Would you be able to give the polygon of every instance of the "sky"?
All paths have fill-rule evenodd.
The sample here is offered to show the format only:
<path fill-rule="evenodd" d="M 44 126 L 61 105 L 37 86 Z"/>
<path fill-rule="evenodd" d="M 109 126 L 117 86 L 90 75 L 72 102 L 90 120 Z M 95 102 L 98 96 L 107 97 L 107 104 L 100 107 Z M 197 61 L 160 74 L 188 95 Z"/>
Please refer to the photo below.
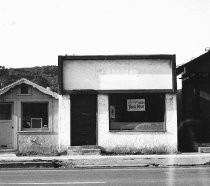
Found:
<path fill-rule="evenodd" d="M 205 53 L 205 48 L 210 46 L 210 0 L 0 0 L 0 66 L 4 66 L 7 68 L 14 68 L 38 66 L 58 64 L 58 55 L 102 55 L 125 54 L 176 54 L 176 61 L 177 65 L 188 62 L 193 58 Z"/>

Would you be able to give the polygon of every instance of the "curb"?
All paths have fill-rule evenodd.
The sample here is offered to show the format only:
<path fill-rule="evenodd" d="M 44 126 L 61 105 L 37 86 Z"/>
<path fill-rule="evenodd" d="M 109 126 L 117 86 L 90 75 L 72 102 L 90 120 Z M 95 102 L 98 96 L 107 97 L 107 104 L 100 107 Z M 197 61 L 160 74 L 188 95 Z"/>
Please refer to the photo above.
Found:
<path fill-rule="evenodd" d="M 102 164 L 94 165 L 86 164 L 81 165 L 77 164 L 65 163 L 61 161 L 35 161 L 37 162 L 24 161 L 20 162 L 14 161 L 12 162 L 0 162 L 0 169 L 3 168 L 65 168 L 63 169 L 68 168 L 79 168 L 83 169 L 87 168 L 91 169 L 98 168 L 156 168 L 163 168 L 182 167 L 196 167 L 196 166 L 200 167 L 202 166 L 209 167 L 210 165 L 209 163 L 197 164 L 157 164 L 153 163 L 139 164 Z"/>
<path fill-rule="evenodd" d="M 70 168 L 106 168 L 141 167 L 190 167 L 201 166 L 210 167 L 210 153 L 208 156 L 204 155 L 188 156 L 124 156 L 116 157 L 118 156 L 110 157 L 105 157 L 79 156 L 71 157 L 73 156 L 55 157 L 32 157 L 10 158 L 0 159 L 0 168 Z"/>
<path fill-rule="evenodd" d="M 171 165 L 155 164 L 135 164 L 137 165 L 131 164 L 123 164 L 125 165 L 121 164 L 123 165 L 75 165 L 71 168 L 164 168 L 181 167 L 200 167 L 202 166 L 209 167 L 210 165 L 200 164 L 177 164 Z"/>
<path fill-rule="evenodd" d="M 58 168 L 62 166 L 60 162 L 58 161 L 3 161 L 1 162 L 0 163 L 0 168 Z"/>
<path fill-rule="evenodd" d="M 49 167 L 53 168 L 53 166 L 51 162 L 7 162 L 3 163 L 0 163 L 0 168 L 51 168 Z"/>
<path fill-rule="evenodd" d="M 135 164 L 137 165 L 131 164 L 113 165 L 107 165 L 103 164 L 105 165 L 101 164 L 103 165 L 74 165 L 74 168 L 121 168 L 126 167 L 124 168 L 128 167 L 126 168 L 131 167 L 150 167 L 150 165 L 148 164 Z"/>

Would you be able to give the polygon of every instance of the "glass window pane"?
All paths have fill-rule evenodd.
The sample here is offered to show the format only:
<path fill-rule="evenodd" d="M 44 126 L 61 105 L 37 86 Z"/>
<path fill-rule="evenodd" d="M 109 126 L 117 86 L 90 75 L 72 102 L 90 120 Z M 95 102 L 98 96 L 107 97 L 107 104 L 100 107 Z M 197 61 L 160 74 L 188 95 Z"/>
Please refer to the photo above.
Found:
<path fill-rule="evenodd" d="M 10 104 L 5 104 L 7 103 L 4 104 L 0 104 L 0 120 L 11 120 L 12 116 L 11 118 L 12 114 L 12 105 Z"/>
<path fill-rule="evenodd" d="M 47 128 L 48 126 L 48 103 L 22 103 L 22 127 L 25 128 Z"/>
<path fill-rule="evenodd" d="M 109 97 L 110 124 L 110 129 L 113 130 L 131 130 L 148 131 L 146 130 L 153 131 L 163 131 L 164 129 L 165 102 L 165 96 L 164 94 L 154 93 L 150 93 L 146 94 L 110 94 Z"/>

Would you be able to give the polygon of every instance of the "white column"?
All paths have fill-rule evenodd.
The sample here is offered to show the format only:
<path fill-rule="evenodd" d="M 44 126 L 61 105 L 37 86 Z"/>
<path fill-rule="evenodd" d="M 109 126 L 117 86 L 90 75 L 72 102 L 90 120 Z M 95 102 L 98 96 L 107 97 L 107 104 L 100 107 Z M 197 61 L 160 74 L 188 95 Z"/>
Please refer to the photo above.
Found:
<path fill-rule="evenodd" d="M 61 151 L 66 150 L 69 145 L 70 147 L 70 124 L 70 97 L 69 95 L 65 95 L 63 96 L 59 95 L 59 116 L 58 123 L 59 135 L 59 150 Z"/>

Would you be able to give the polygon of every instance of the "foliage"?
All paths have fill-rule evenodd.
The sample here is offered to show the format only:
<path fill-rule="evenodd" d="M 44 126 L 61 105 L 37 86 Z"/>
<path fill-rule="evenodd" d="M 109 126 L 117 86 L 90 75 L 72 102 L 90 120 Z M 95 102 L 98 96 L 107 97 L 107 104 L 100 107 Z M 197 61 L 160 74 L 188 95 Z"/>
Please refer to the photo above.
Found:
<path fill-rule="evenodd" d="M 1 88 L 18 80 L 22 78 L 25 78 L 37 84 L 46 88 L 47 87 L 49 87 L 52 91 L 57 92 L 58 90 L 58 67 L 56 66 L 47 66 L 27 68 L 10 68 L 8 69 L 3 66 L 0 66 L 0 88 Z"/>
<path fill-rule="evenodd" d="M 102 154 L 107 155 L 137 155 L 154 154 L 173 154 L 178 152 L 174 149 L 171 149 L 164 145 L 156 147 L 146 147 L 140 148 L 130 147 L 126 147 L 120 146 L 110 149 L 106 150 L 102 150 Z"/>

